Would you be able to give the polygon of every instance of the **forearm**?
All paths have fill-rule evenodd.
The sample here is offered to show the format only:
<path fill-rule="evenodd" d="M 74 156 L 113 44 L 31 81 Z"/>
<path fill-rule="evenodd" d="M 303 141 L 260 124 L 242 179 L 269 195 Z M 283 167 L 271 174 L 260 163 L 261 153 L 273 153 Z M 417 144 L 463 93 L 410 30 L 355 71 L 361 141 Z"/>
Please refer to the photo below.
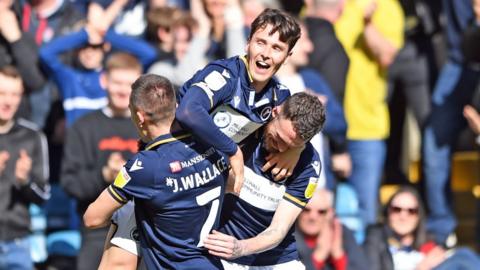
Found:
<path fill-rule="evenodd" d="M 105 40 L 111 43 L 112 47 L 119 50 L 127 52 L 137 57 L 142 64 L 145 69 L 154 62 L 157 57 L 157 50 L 152 46 L 145 41 L 139 39 L 117 34 L 112 30 L 109 30 L 105 36 Z"/>
<path fill-rule="evenodd" d="M 46 80 L 44 76 L 39 67 L 38 50 L 33 40 L 29 40 L 25 33 L 21 38 L 17 41 L 10 44 L 12 51 L 12 55 L 17 68 L 23 79 L 24 78 L 29 78 L 24 81 L 27 91 L 33 91 L 39 89 L 43 86 Z"/>
<path fill-rule="evenodd" d="M 365 26 L 364 32 L 364 36 L 365 42 L 367 46 L 370 51 L 375 57 L 382 68 L 388 68 L 393 62 L 398 51 L 398 48 L 397 48 L 381 34 L 372 22 L 367 22 Z"/>
<path fill-rule="evenodd" d="M 240 256 L 245 256 L 256 253 L 260 253 L 271 249 L 277 246 L 282 241 L 286 234 L 288 230 L 276 227 L 269 227 L 261 233 L 255 237 L 239 241 L 239 245 L 241 250 Z"/>

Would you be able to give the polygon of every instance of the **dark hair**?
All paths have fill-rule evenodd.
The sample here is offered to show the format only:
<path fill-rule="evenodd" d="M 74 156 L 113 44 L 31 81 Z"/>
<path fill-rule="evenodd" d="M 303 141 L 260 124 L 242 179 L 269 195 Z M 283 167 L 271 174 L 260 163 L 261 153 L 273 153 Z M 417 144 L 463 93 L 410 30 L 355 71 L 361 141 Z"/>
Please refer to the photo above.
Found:
<path fill-rule="evenodd" d="M 407 193 L 411 195 L 416 199 L 418 206 L 418 215 L 419 221 L 414 233 L 414 237 L 413 248 L 418 250 L 427 240 L 427 235 L 425 222 L 426 216 L 425 209 L 422 200 L 418 191 L 414 187 L 405 185 L 406 186 L 402 186 L 390 197 L 383 210 L 383 216 L 385 225 L 386 225 L 390 228 L 388 221 L 389 210 L 392 205 L 393 200 L 399 195 L 402 194 Z"/>
<path fill-rule="evenodd" d="M 7 65 L 0 68 L 0 73 L 7 77 L 14 78 L 14 79 L 18 79 L 22 80 L 21 76 L 17 69 L 13 66 L 9 65 Z"/>
<path fill-rule="evenodd" d="M 142 65 L 136 57 L 130 54 L 123 52 L 116 52 L 112 54 L 111 54 L 107 60 L 105 64 L 105 69 L 107 73 L 108 73 L 115 69 L 121 69 L 136 70 L 142 73 L 143 69 Z"/>
<path fill-rule="evenodd" d="M 132 84 L 132 91 L 130 97 L 130 105 L 134 107 L 137 110 L 143 110 L 152 122 L 156 123 L 167 120 L 173 120 L 175 114 L 176 102 L 175 91 L 172 84 L 167 78 L 158 75 L 150 74 L 139 76 L 139 78 Z"/>
<path fill-rule="evenodd" d="M 305 142 L 310 140 L 315 134 L 319 133 L 322 128 L 325 121 L 325 109 L 323 105 L 317 97 L 303 92 L 292 95 L 287 99 L 286 99 L 281 108 L 280 116 L 284 117 L 289 120 L 291 120 L 295 131 L 300 138 Z"/>
<path fill-rule="evenodd" d="M 280 40 L 287 43 L 289 47 L 288 50 L 289 52 L 293 48 L 297 41 L 300 37 L 301 33 L 300 27 L 296 20 L 291 16 L 277 9 L 273 9 L 267 8 L 252 22 L 251 26 L 251 30 L 249 40 L 251 40 L 254 34 L 260 29 L 264 29 L 267 25 L 271 25 L 272 29 L 269 35 L 273 35 L 277 30 L 279 33 Z"/>

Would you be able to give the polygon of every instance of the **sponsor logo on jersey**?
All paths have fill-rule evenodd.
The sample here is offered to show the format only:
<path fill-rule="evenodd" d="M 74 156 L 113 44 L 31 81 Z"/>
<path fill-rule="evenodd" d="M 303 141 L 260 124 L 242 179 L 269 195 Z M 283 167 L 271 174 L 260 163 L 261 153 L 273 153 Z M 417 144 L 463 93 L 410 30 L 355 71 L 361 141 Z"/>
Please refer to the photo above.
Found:
<path fill-rule="evenodd" d="M 214 115 L 213 120 L 216 126 L 220 128 L 224 128 L 228 126 L 230 124 L 231 120 L 231 116 L 225 111 L 219 111 Z"/>
<path fill-rule="evenodd" d="M 208 149 L 203 153 L 194 157 L 184 161 L 180 161 L 181 168 L 187 168 L 192 166 L 204 160 L 210 156 L 214 153 L 215 153 L 215 149 L 212 147 Z"/>
<path fill-rule="evenodd" d="M 207 84 L 208 88 L 212 90 L 213 91 L 217 91 L 226 85 L 226 81 L 224 77 L 217 71 L 213 71 L 205 77 L 204 82 Z"/>
<path fill-rule="evenodd" d="M 131 172 L 139 170 L 144 169 L 144 167 L 142 167 L 142 161 L 137 158 L 132 165 L 129 171 L 130 172 Z"/>
<path fill-rule="evenodd" d="M 278 205 L 285 193 L 286 187 L 281 184 L 273 182 L 263 176 L 256 174 L 250 167 L 245 167 L 244 172 L 245 179 L 239 196 L 241 199 L 258 208 L 269 211 L 275 211 Z"/>
<path fill-rule="evenodd" d="M 131 179 L 131 178 L 125 168 L 126 167 L 122 167 L 122 168 L 118 174 L 114 181 L 114 186 L 121 188 L 123 188 Z"/>
<path fill-rule="evenodd" d="M 181 167 L 180 161 L 174 161 L 169 164 L 171 172 L 173 173 L 177 173 L 181 171 L 182 169 L 182 165 Z"/>
<path fill-rule="evenodd" d="M 272 113 L 272 108 L 269 106 L 268 106 L 263 109 L 262 110 L 260 113 L 260 118 L 263 120 L 261 121 L 265 121 L 269 119 Z"/>

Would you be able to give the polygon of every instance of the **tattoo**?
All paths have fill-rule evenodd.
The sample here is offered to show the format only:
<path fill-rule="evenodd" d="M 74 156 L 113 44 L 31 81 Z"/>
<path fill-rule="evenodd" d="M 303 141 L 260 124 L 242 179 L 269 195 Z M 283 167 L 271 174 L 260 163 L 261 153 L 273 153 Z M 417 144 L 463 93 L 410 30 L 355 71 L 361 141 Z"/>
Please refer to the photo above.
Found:
<path fill-rule="evenodd" d="M 234 245 L 232 254 L 232 258 L 236 258 L 240 257 L 244 255 L 244 247 L 240 242 L 239 240 L 235 239 L 234 241 Z"/>

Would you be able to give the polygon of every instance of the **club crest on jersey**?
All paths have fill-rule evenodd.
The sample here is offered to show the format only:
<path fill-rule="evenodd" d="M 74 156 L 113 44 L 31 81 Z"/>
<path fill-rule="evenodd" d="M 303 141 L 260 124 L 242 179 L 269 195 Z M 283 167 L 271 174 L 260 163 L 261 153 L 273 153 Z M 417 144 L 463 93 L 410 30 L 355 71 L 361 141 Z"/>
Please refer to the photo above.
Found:
<path fill-rule="evenodd" d="M 272 108 L 269 106 L 268 106 L 263 109 L 262 110 L 260 113 L 260 117 L 262 121 L 265 121 L 269 119 L 272 113 Z"/>
<path fill-rule="evenodd" d="M 306 189 L 305 188 L 304 196 L 305 194 L 305 198 L 310 199 L 313 195 L 316 189 L 317 184 L 319 179 L 318 177 L 310 177 L 309 182 Z"/>
<path fill-rule="evenodd" d="M 172 173 L 177 173 L 181 171 L 182 169 L 182 167 L 180 161 L 173 161 L 175 162 L 171 162 L 169 165 Z"/>
<path fill-rule="evenodd" d="M 231 120 L 231 116 L 225 111 L 219 111 L 214 115 L 213 120 L 216 126 L 220 128 L 224 128 L 228 126 L 230 124 Z"/>

